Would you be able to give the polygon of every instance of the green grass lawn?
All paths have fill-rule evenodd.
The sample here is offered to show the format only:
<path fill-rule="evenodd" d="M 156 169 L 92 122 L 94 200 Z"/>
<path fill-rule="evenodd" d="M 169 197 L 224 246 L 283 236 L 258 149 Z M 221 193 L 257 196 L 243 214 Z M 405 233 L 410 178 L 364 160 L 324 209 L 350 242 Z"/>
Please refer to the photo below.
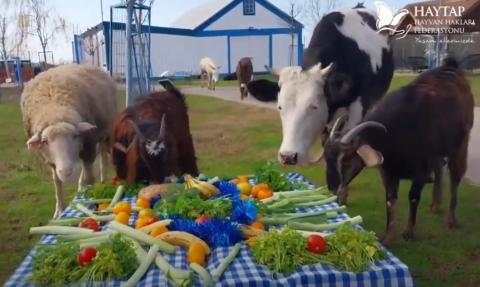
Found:
<path fill-rule="evenodd" d="M 49 170 L 34 156 L 28 153 L 25 144 L 26 139 L 21 124 L 21 116 L 18 102 L 10 99 L 0 104 L 0 209 L 4 215 L 0 223 L 0 283 L 6 280 L 39 238 L 28 234 L 28 227 L 46 224 L 54 212 L 55 202 L 53 187 Z M 269 160 L 275 159 L 277 150 L 281 141 L 281 133 L 279 117 L 275 111 L 237 104 L 204 97 L 188 96 L 191 125 L 200 171 L 208 175 L 231 176 L 252 173 L 255 166 Z M 409 266 L 416 282 L 420 286 L 480 286 L 480 217 L 476 218 L 480 207 L 480 188 L 462 184 L 459 194 L 458 216 L 461 227 L 457 230 L 449 230 L 446 226 L 445 215 L 433 215 L 427 210 L 431 200 L 431 186 L 425 187 L 418 217 L 418 239 L 411 242 L 401 240 L 390 250 Z M 365 228 L 376 232 L 380 237 L 383 233 L 385 224 L 385 204 L 383 188 L 376 170 L 366 170 L 352 183 L 348 211 L 350 215 L 363 215 Z M 403 182 L 399 197 L 398 217 L 399 234 L 406 225 L 408 185 Z M 302 173 L 319 185 L 324 185 L 324 165 L 308 168 L 285 168 L 285 171 L 296 171 Z M 412 77 L 402 76 L 395 78 L 393 85 L 400 85 L 409 81 Z M 67 185 L 67 194 L 69 201 L 74 193 L 75 185 Z M 449 201 L 446 187 L 445 196 L 445 203 Z M 478 81 L 476 81 L 477 99 L 479 88 Z"/>

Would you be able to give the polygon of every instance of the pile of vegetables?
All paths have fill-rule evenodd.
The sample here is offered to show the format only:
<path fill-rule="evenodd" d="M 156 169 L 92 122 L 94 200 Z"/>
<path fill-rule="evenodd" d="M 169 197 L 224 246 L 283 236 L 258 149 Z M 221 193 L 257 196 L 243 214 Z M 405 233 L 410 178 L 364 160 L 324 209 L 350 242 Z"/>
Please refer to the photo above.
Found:
<path fill-rule="evenodd" d="M 343 224 L 337 229 L 335 234 L 327 236 L 323 234 L 323 236 L 316 234 L 304 233 L 288 228 L 281 230 L 276 229 L 249 240 L 254 258 L 259 264 L 265 265 L 272 271 L 288 274 L 305 265 L 319 263 L 331 265 L 340 270 L 351 272 L 362 272 L 367 270 L 372 263 L 385 257 L 385 253 L 381 249 L 373 232 L 367 232 L 355 228 L 350 224 Z M 307 236 L 306 240 L 303 235 Z"/>
<path fill-rule="evenodd" d="M 360 216 L 332 223 L 328 221 L 347 209 L 343 206 L 307 213 L 297 212 L 297 208 L 324 205 L 335 201 L 336 197 L 323 188 L 311 190 L 303 183 L 290 182 L 285 174 L 280 172 L 274 163 L 270 162 L 255 171 L 256 185 L 251 185 L 249 177 L 242 176 L 230 181 L 217 179 L 205 182 L 185 175 L 185 184 L 163 184 L 145 187 L 138 185 L 126 187 L 116 182 L 112 185 L 97 184 L 84 194 L 85 198 L 73 203 L 73 207 L 85 214 L 85 217 L 65 218 L 50 221 L 48 226 L 30 228 L 30 234 L 56 234 L 59 243 L 51 246 L 40 246 L 34 259 L 32 275 L 27 279 L 36 286 L 61 286 L 77 283 L 91 285 L 113 280 L 126 280 L 125 286 L 134 286 L 154 263 L 174 286 L 187 286 L 195 284 L 193 273 L 198 273 L 204 286 L 211 286 L 220 279 L 227 266 L 233 261 L 241 249 L 239 242 L 246 238 L 255 260 L 275 272 L 290 273 L 302 266 L 316 263 L 329 264 L 341 270 L 359 272 L 366 270 L 372 262 L 382 258 L 383 252 L 377 244 L 375 234 L 351 227 L 362 222 Z M 173 267 L 159 253 L 173 253 L 178 246 L 185 248 L 190 269 L 184 270 Z M 205 269 L 212 249 L 218 246 L 233 246 L 231 252 L 211 274 Z M 138 198 L 134 206 L 121 199 L 138 194 Z M 265 231 L 266 226 L 284 228 Z M 335 230 L 333 235 L 318 232 Z M 132 222 L 131 217 L 135 212 L 137 220 Z"/>
<path fill-rule="evenodd" d="M 114 235 L 110 240 L 100 243 L 96 248 L 90 247 L 81 248 L 79 242 L 62 242 L 55 245 L 45 245 L 38 247 L 36 256 L 34 257 L 31 276 L 27 280 L 36 286 L 64 286 L 74 282 L 84 283 L 88 285 L 95 283 L 111 280 L 128 278 L 135 271 L 138 266 L 134 249 L 132 243 L 119 235 Z"/>
<path fill-rule="evenodd" d="M 272 161 L 270 161 L 265 164 L 256 168 L 254 177 L 255 177 L 257 183 L 265 183 L 269 185 L 274 192 L 285 191 L 290 191 L 295 190 L 304 189 L 309 186 L 303 182 L 297 182 L 288 180 L 287 174 L 280 172 L 276 163 Z"/>

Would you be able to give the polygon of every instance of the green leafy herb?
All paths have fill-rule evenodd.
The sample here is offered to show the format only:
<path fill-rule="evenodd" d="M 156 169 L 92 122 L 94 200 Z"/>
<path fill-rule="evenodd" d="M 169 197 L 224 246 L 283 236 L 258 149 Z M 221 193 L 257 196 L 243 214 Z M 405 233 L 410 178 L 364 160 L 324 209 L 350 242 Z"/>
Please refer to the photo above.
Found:
<path fill-rule="evenodd" d="M 76 283 L 83 282 L 89 285 L 96 282 L 108 281 L 118 279 L 123 279 L 129 276 L 136 270 L 138 263 L 137 263 L 135 251 L 130 241 L 117 234 L 109 240 L 102 243 L 97 247 L 97 255 L 93 261 L 88 265 L 84 267 L 80 266 L 78 262 L 78 257 L 80 250 L 80 246 L 76 243 L 67 243 L 63 242 L 53 245 L 43 245 L 39 247 L 33 261 L 32 273 L 26 280 L 37 286 L 65 286 Z"/>
<path fill-rule="evenodd" d="M 98 183 L 91 187 L 86 190 L 84 194 L 86 198 L 100 199 L 113 198 L 119 185 L 105 184 Z M 124 185 L 125 189 L 124 190 L 123 196 L 127 197 L 136 196 L 141 188 L 145 186 L 141 184 L 134 184 L 132 185 Z"/>
<path fill-rule="evenodd" d="M 257 183 L 267 183 L 271 187 L 273 191 L 288 191 L 298 189 L 305 189 L 309 186 L 303 182 L 296 181 L 292 181 L 288 180 L 287 175 L 279 171 L 277 164 L 271 161 L 270 161 L 265 164 L 255 169 L 255 175 Z"/>
<path fill-rule="evenodd" d="M 190 191 L 178 191 L 173 194 L 169 194 L 156 204 L 155 209 L 156 212 L 162 215 L 178 215 L 190 219 L 195 219 L 201 215 L 208 215 L 214 218 L 224 219 L 230 216 L 232 209 L 232 204 L 230 200 L 226 198 L 215 199 L 211 200 L 204 200 L 199 196 L 198 192 Z"/>
<path fill-rule="evenodd" d="M 328 245 L 326 253 L 321 255 L 323 259 L 338 269 L 353 272 L 362 272 L 368 269 L 370 265 L 373 261 L 383 259 L 386 255 L 377 242 L 376 233 L 359 230 L 349 224 L 345 224 L 339 227 L 334 235 L 327 237 L 327 241 Z"/>
<path fill-rule="evenodd" d="M 252 252 L 255 259 L 258 263 L 265 265 L 272 271 L 289 274 L 298 268 L 305 265 L 317 263 L 322 261 L 319 255 L 314 254 L 307 251 L 307 242 L 301 234 L 293 230 L 287 228 L 281 231 L 276 229 L 259 236 L 254 242 L 252 248 Z"/>

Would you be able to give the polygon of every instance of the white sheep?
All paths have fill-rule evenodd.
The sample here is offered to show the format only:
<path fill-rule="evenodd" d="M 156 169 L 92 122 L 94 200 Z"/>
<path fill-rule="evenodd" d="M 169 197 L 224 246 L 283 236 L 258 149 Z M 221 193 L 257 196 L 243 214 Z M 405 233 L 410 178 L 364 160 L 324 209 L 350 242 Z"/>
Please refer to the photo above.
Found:
<path fill-rule="evenodd" d="M 106 173 L 107 155 L 110 149 L 110 139 L 113 129 L 113 122 L 117 112 L 116 86 L 112 79 L 101 69 L 93 66 L 79 65 L 73 64 L 60 66 L 39 74 L 26 85 L 21 97 L 21 106 L 24 128 L 29 138 L 27 142 L 28 149 L 37 151 L 51 168 L 56 192 L 56 209 L 53 217 L 56 218 L 60 216 L 65 206 L 62 182 L 71 181 L 78 178 L 79 190 L 83 190 L 87 184 L 93 184 L 95 180 L 93 172 L 93 166 L 97 153 L 97 144 L 100 151 L 100 171 L 101 182 L 105 180 Z M 79 177 L 78 176 L 77 162 L 82 161 L 82 168 Z"/>
<path fill-rule="evenodd" d="M 207 85 L 208 89 L 213 90 L 215 90 L 215 85 L 218 80 L 219 74 L 218 76 L 218 72 L 221 66 L 217 66 L 211 58 L 205 57 L 207 58 L 203 58 L 200 60 L 201 80 L 201 87 L 204 87 L 204 81 L 207 81 Z"/>

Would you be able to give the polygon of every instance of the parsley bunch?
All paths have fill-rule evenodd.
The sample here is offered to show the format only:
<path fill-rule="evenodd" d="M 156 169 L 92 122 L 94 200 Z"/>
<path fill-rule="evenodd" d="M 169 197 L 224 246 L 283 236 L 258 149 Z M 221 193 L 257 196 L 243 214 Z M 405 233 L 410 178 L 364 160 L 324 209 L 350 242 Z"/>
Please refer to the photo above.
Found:
<path fill-rule="evenodd" d="M 256 183 L 267 183 L 271 187 L 273 191 L 288 191 L 298 189 L 304 189 L 308 187 L 304 182 L 290 181 L 288 179 L 287 174 L 280 172 L 277 165 L 274 162 L 270 161 L 265 164 L 256 168 L 255 173 Z"/>

